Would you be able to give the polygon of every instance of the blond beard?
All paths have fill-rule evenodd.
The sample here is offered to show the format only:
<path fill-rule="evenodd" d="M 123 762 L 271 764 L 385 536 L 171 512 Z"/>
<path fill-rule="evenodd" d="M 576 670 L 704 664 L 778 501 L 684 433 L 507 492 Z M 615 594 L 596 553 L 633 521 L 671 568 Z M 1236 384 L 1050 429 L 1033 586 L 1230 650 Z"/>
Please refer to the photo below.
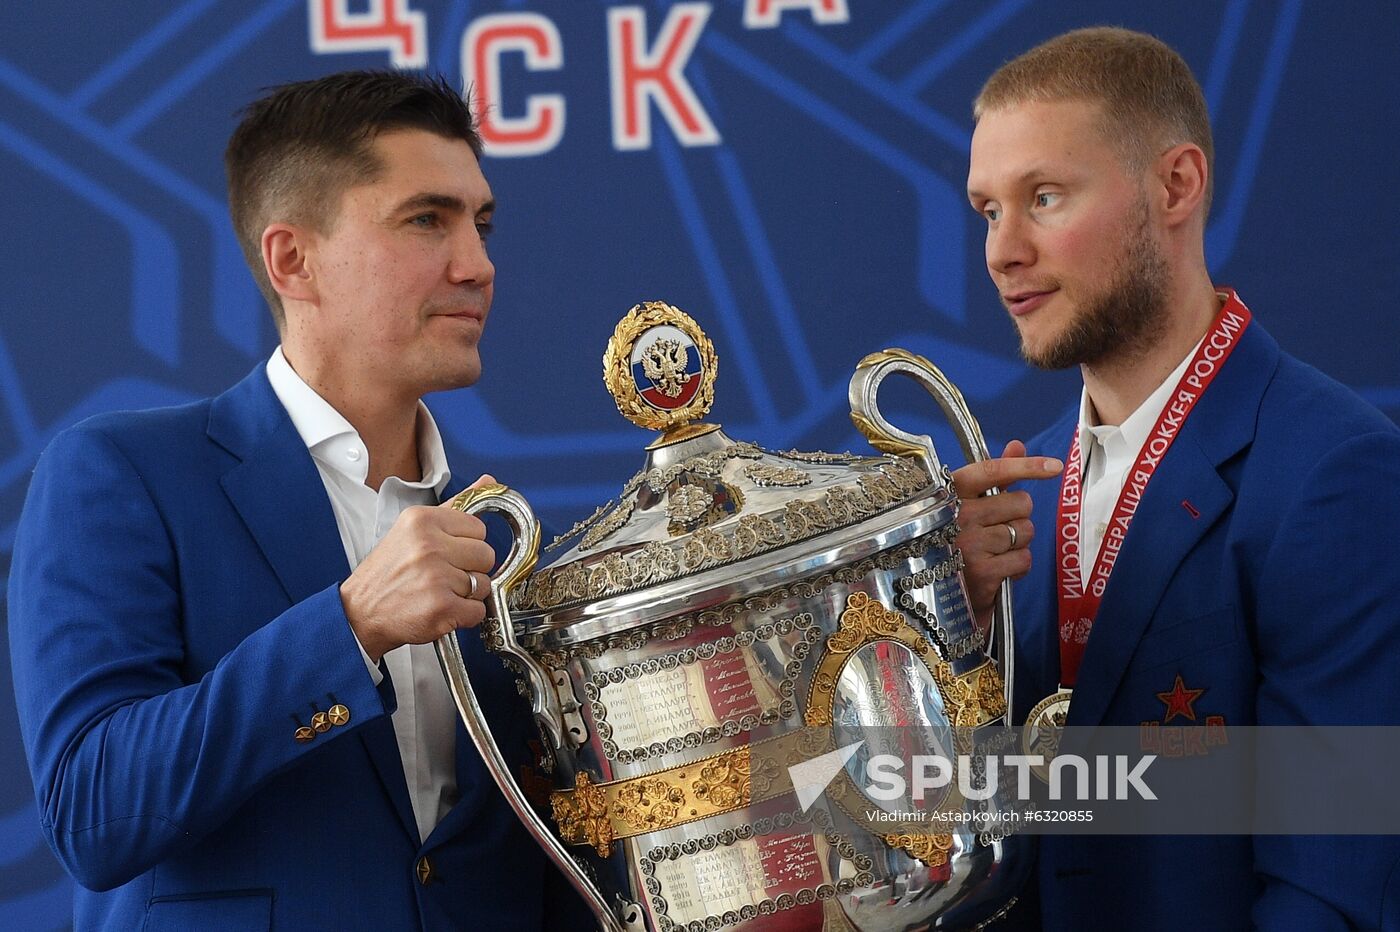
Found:
<path fill-rule="evenodd" d="M 1028 363 L 1042 369 L 1055 370 L 1080 365 L 1095 365 L 1112 358 L 1132 359 L 1142 355 L 1159 340 L 1167 324 L 1165 309 L 1168 271 L 1166 263 L 1148 232 L 1148 209 L 1143 195 L 1138 202 L 1138 221 L 1125 238 L 1128 245 L 1106 286 L 1080 304 L 1067 328 L 1040 351 L 1033 351 L 1022 341 L 1021 354 Z"/>

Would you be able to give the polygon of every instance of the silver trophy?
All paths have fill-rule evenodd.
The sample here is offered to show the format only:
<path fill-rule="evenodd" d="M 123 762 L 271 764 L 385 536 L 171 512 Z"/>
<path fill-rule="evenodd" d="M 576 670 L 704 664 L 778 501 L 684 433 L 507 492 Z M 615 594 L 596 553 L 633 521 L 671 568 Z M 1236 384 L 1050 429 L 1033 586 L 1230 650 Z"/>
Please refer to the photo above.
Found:
<path fill-rule="evenodd" d="M 885 421 L 875 401 L 880 384 L 891 373 L 910 376 L 938 401 L 969 459 L 986 458 L 985 443 L 959 392 L 926 360 L 897 349 L 862 359 L 850 383 L 851 418 L 881 455 L 770 452 L 699 421 L 712 404 L 717 361 L 711 342 L 688 315 L 662 302 L 635 306 L 618 326 L 604 356 L 604 379 L 623 416 L 661 434 L 647 449 L 646 464 L 610 502 L 551 545 L 562 554 L 539 570 L 540 528 L 524 497 L 499 485 L 467 490 L 453 504 L 466 512 L 499 511 L 512 526 L 516 542 L 493 580 L 482 632 L 488 646 L 518 673 L 545 742 L 543 767 L 554 779 L 549 814 L 537 812 L 503 759 L 474 695 L 455 636 L 436 646 L 465 727 L 513 809 L 609 931 L 976 928 L 995 920 L 1011 903 L 1029 865 L 1024 837 L 979 829 L 975 820 L 942 828 L 895 818 L 875 823 L 846 736 L 868 726 L 902 726 L 901 735 L 963 733 L 1010 742 L 1012 641 L 1009 590 L 1004 584 L 991 628 L 984 630 L 969 610 L 956 547 L 958 499 L 929 437 L 906 434 Z M 943 807 L 987 807 L 952 794 Z"/>

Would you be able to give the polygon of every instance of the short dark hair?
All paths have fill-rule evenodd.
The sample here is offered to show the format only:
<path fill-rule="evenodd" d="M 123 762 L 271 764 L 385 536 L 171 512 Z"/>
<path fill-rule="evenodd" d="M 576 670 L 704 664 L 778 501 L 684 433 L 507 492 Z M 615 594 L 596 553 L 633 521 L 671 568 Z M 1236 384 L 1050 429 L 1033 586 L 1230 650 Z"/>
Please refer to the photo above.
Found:
<path fill-rule="evenodd" d="M 440 76 L 426 76 L 393 71 L 352 71 L 276 87 L 242 111 L 242 120 L 230 138 L 225 154 L 230 210 L 235 232 L 254 277 L 271 310 L 280 333 L 286 320 L 280 297 L 272 287 L 262 259 L 261 237 L 268 224 L 280 221 L 306 224 L 324 232 L 334 223 L 343 191 L 373 179 L 382 168 L 370 147 L 378 134 L 401 129 L 417 129 L 466 142 L 479 158 L 482 146 L 470 106 L 463 94 Z"/>
<path fill-rule="evenodd" d="M 1068 32 L 1043 43 L 1000 67 L 988 80 L 974 102 L 974 119 L 979 120 L 985 112 L 1032 102 L 1080 100 L 1103 105 L 1106 136 L 1116 144 L 1125 163 L 1134 170 L 1144 169 L 1157 154 L 1188 141 L 1202 148 L 1208 168 L 1204 210 L 1208 213 L 1213 191 L 1214 148 L 1207 107 L 1200 85 L 1181 56 L 1158 38 L 1142 33 L 1115 27 L 1091 27 Z"/>

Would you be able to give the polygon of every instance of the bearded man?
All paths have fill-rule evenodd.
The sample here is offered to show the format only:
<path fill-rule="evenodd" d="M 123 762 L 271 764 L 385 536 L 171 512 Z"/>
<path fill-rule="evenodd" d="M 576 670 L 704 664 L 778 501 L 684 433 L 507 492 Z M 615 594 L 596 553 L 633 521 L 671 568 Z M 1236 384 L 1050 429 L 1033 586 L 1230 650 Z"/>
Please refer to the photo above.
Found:
<path fill-rule="evenodd" d="M 989 79 L 975 102 L 968 191 L 971 206 L 986 220 L 986 264 L 1031 364 L 1050 369 L 1078 366 L 1084 380 L 1079 405 L 1025 446 L 1009 445 L 1006 459 L 958 472 L 965 499 L 1004 479 L 1065 469 L 1059 483 L 1039 481 L 1031 491 L 969 501 L 961 518 L 974 604 L 984 612 L 1001 577 L 1017 577 L 1017 721 L 1067 714 L 1067 726 L 1395 724 L 1400 701 L 1400 565 L 1378 536 L 1400 525 L 1400 428 L 1343 386 L 1281 351 L 1235 291 L 1212 282 L 1204 257 L 1204 230 L 1212 192 L 1212 133 L 1201 89 L 1181 57 L 1152 36 L 1097 27 L 1060 36 L 1006 64 Z M 1400 922 L 1400 864 L 1395 839 L 1202 836 L 1048 836 L 1041 839 L 1034 923 L 1048 929 L 1303 929 L 1390 928 Z"/>

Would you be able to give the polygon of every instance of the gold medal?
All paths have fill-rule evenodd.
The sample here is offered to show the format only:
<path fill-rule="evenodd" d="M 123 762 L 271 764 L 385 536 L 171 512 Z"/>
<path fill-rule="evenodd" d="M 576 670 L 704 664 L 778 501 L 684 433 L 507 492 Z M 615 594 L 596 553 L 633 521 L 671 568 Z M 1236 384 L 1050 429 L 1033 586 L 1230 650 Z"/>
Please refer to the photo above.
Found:
<path fill-rule="evenodd" d="M 1037 703 L 1029 714 L 1022 733 L 1022 748 L 1025 755 L 1039 755 L 1044 759 L 1041 765 L 1032 767 L 1032 771 L 1044 782 L 1048 782 L 1049 766 L 1057 753 L 1061 734 L 1066 722 L 1073 690 L 1061 689 Z"/>

